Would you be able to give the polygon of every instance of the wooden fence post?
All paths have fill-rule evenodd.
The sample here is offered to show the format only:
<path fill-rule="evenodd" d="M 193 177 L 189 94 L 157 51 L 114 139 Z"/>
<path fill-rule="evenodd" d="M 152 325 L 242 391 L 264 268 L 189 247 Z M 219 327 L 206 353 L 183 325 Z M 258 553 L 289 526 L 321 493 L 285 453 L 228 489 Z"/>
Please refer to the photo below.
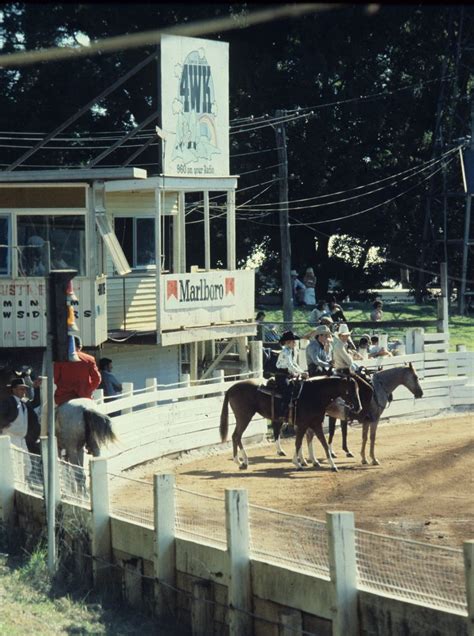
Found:
<path fill-rule="evenodd" d="M 213 585 L 211 581 L 204 581 L 198 580 L 193 582 L 192 589 L 191 614 L 191 620 L 192 636 L 207 636 L 214 633 L 213 616 L 214 607 L 212 602 L 213 596 Z"/>
<path fill-rule="evenodd" d="M 241 365 L 241 372 L 245 374 L 249 372 L 248 354 L 247 343 L 247 336 L 240 336 L 236 338 L 237 342 L 237 346 L 239 358 Z"/>
<path fill-rule="evenodd" d="M 41 436 L 40 439 L 40 446 L 43 469 L 43 481 L 45 501 L 47 503 L 48 495 L 48 437 Z M 58 461 L 57 442 L 56 437 L 54 441 L 55 453 L 54 457 L 56 464 L 54 471 L 55 477 L 55 500 L 56 506 L 60 503 L 61 499 L 60 474 L 61 466 Z"/>
<path fill-rule="evenodd" d="M 253 377 L 257 378 L 261 378 L 263 375 L 263 346 L 261 341 L 255 340 L 250 342 L 250 359 L 251 369 Z"/>
<path fill-rule="evenodd" d="M 4 435 L 0 437 L 0 464 L 1 468 L 0 473 L 0 519 L 7 529 L 11 531 L 10 524 L 12 523 L 14 506 L 14 481 L 13 464 L 11 450 L 10 436 Z"/>
<path fill-rule="evenodd" d="M 359 632 L 359 624 L 357 606 L 357 571 L 355 549 L 355 535 L 354 516 L 352 512 L 328 512 L 326 516 L 328 532 L 330 576 L 333 590 L 332 614 L 333 636 L 357 636 Z"/>
<path fill-rule="evenodd" d="M 230 580 L 228 593 L 229 597 L 229 636 L 239 636 L 253 633 L 253 622 L 250 613 L 252 609 L 251 578 L 249 555 L 249 538 L 248 497 L 246 489 L 226 489 L 225 496 L 227 548 L 229 559 Z"/>
<path fill-rule="evenodd" d="M 153 392 L 157 391 L 157 379 L 155 378 L 147 378 L 146 381 L 145 385 L 149 392 L 153 393 Z M 155 401 L 148 403 L 148 407 L 156 407 L 158 403 Z"/>
<path fill-rule="evenodd" d="M 474 540 L 473 540 L 463 542 L 464 563 L 465 569 L 466 595 L 468 616 L 467 619 L 468 636 L 474 636 Z"/>
<path fill-rule="evenodd" d="M 156 612 L 159 617 L 174 616 L 176 609 L 176 595 L 174 590 L 176 582 L 175 519 L 175 477 L 171 474 L 154 474 L 154 574 L 156 580 L 155 587 Z"/>
<path fill-rule="evenodd" d="M 93 559 L 92 568 L 95 585 L 100 589 L 107 590 L 110 585 L 110 567 L 112 555 L 110 522 L 109 509 L 109 499 L 108 478 L 107 459 L 103 458 L 92 458 L 89 465 L 90 469 L 91 509 L 91 528 L 92 536 L 91 547 Z"/>
<path fill-rule="evenodd" d="M 122 385 L 122 396 L 125 397 L 132 397 L 133 393 L 134 387 L 133 383 L 127 382 L 123 382 Z M 123 414 L 131 413 L 133 409 L 131 408 L 125 408 L 121 410 L 123 416 Z"/>
<path fill-rule="evenodd" d="M 223 385 L 225 381 L 224 369 L 220 369 L 218 370 L 213 371 L 212 375 L 214 379 L 213 381 L 217 384 Z M 224 390 L 217 393 L 215 394 L 218 395 L 224 395 L 225 391 L 226 390 Z"/>

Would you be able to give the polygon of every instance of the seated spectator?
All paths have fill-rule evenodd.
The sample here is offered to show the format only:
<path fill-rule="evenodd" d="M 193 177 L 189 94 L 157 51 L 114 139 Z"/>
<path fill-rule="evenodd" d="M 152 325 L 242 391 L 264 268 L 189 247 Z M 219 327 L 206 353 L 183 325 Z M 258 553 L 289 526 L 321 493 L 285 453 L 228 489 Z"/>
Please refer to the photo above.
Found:
<path fill-rule="evenodd" d="M 336 302 L 336 298 L 334 296 L 329 299 L 329 309 L 330 315 L 334 323 L 338 323 L 339 322 L 347 324 L 347 320 L 344 314 L 341 306 Z"/>
<path fill-rule="evenodd" d="M 258 340 L 263 341 L 264 339 L 263 335 L 264 335 L 264 323 L 266 315 L 264 311 L 259 311 L 256 316 L 255 321 L 257 324 L 257 331 L 256 340 Z"/>
<path fill-rule="evenodd" d="M 329 310 L 325 301 L 324 300 L 317 302 L 316 308 L 311 311 L 308 318 L 308 324 L 315 326 L 319 323 L 320 319 L 324 316 L 329 316 Z"/>
<path fill-rule="evenodd" d="M 357 348 L 358 353 L 362 356 L 362 359 L 368 359 L 369 357 L 369 350 L 370 336 L 367 334 L 363 334 L 359 340 L 359 342 Z"/>
<path fill-rule="evenodd" d="M 263 311 L 259 311 L 256 316 L 255 320 L 257 324 L 257 334 L 256 339 L 265 342 L 278 342 L 280 338 L 273 325 L 269 324 L 264 324 L 266 314 Z"/>
<path fill-rule="evenodd" d="M 369 357 L 373 358 L 377 357 L 388 356 L 393 356 L 388 350 L 383 347 L 379 345 L 379 337 L 375 335 L 370 338 L 371 342 L 371 346 L 369 348 Z"/>
<path fill-rule="evenodd" d="M 370 314 L 370 319 L 375 322 L 376 321 L 381 321 L 383 318 L 383 309 L 382 311 L 383 303 L 380 301 L 375 301 L 373 304 L 373 309 L 371 313 Z"/>

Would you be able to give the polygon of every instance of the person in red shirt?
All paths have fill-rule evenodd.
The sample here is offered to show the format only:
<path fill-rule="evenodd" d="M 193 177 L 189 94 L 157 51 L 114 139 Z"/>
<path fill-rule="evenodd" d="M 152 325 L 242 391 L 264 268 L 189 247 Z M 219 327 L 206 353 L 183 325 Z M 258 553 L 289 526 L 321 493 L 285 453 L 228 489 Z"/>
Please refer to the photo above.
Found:
<path fill-rule="evenodd" d="M 101 382 L 101 375 L 97 367 L 94 357 L 81 351 L 82 345 L 75 338 L 76 348 L 76 353 L 79 358 L 79 362 L 54 362 L 54 381 L 56 385 L 55 398 L 55 402 L 57 406 L 76 398 L 87 398 L 92 399 L 93 392 L 96 390 Z"/>

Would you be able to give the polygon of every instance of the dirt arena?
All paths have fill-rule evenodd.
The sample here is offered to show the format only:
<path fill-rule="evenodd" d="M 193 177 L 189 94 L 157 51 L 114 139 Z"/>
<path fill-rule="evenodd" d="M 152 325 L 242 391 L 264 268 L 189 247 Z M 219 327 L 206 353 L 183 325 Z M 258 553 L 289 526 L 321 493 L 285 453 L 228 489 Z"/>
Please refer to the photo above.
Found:
<path fill-rule="evenodd" d="M 333 473 L 325 461 L 320 469 L 311 468 L 298 472 L 291 462 L 295 438 L 282 439 L 282 445 L 288 457 L 277 457 L 273 441 L 248 447 L 249 469 L 241 472 L 232 461 L 230 448 L 207 451 L 193 451 L 176 460 L 164 459 L 151 462 L 126 472 L 127 476 L 151 481 L 154 472 L 175 472 L 177 486 L 197 492 L 222 497 L 226 488 L 248 488 L 250 503 L 324 520 L 326 510 L 349 510 L 355 513 L 356 525 L 360 528 L 446 546 L 461 547 L 462 541 L 474 538 L 474 413 L 464 413 L 414 421 L 381 422 L 378 430 L 376 452 L 381 466 L 362 466 L 359 458 L 361 427 L 349 428 L 348 444 L 356 458 L 346 458 L 341 449 L 341 433 L 337 430 L 334 446 L 339 473 Z M 138 495 L 132 484 L 115 495 L 130 508 Z M 316 456 L 322 460 L 322 448 L 316 439 L 314 443 Z"/>

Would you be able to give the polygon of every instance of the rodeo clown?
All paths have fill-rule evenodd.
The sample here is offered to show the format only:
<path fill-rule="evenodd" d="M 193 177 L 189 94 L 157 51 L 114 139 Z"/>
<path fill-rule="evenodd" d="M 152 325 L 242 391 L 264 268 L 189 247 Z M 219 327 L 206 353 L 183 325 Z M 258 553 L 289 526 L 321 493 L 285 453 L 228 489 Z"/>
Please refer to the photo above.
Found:
<path fill-rule="evenodd" d="M 300 376 L 305 380 L 309 375 L 297 364 L 295 352 L 296 341 L 301 339 L 291 331 L 285 331 L 279 340 L 282 348 L 276 363 L 277 370 L 276 379 L 277 386 L 282 396 L 280 404 L 280 415 L 286 422 L 288 415 L 288 408 L 292 392 L 292 388 L 290 380 Z"/>

